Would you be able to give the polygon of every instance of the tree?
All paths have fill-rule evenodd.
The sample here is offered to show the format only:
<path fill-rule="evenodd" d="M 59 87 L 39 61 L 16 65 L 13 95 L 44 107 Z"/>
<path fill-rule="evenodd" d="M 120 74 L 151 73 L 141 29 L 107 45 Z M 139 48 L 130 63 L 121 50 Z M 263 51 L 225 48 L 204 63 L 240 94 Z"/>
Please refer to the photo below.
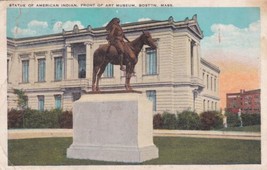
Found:
<path fill-rule="evenodd" d="M 18 98 L 17 103 L 18 108 L 21 110 L 23 110 L 27 108 L 28 98 L 26 94 L 25 96 L 25 92 L 21 89 L 14 89 L 14 94 L 16 94 Z"/>

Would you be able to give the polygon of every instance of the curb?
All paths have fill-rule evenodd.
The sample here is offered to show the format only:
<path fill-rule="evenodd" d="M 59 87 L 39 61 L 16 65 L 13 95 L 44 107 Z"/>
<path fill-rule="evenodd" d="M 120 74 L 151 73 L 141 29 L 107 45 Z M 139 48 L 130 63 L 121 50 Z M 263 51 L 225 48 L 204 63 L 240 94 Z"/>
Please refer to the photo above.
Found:
<path fill-rule="evenodd" d="M 252 140 L 261 140 L 261 133 L 259 132 L 236 132 L 214 131 L 202 131 L 182 130 L 153 130 L 153 136 L 172 137 L 184 137 L 205 138 L 218 138 L 231 139 Z M 73 130 L 71 129 L 10 129 L 12 130 L 8 130 L 8 139 L 21 139 L 38 138 L 59 137 L 72 137 L 73 135 Z"/>

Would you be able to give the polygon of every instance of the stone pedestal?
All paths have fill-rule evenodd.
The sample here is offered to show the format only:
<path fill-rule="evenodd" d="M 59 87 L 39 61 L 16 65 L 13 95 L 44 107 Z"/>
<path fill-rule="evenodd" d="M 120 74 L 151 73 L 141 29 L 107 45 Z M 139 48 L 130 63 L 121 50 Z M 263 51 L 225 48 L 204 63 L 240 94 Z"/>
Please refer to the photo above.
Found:
<path fill-rule="evenodd" d="M 158 158 L 158 148 L 153 143 L 153 129 L 152 120 L 153 116 L 152 111 L 152 103 L 146 98 L 145 94 L 134 92 L 128 93 L 96 93 L 83 95 L 80 100 L 75 102 L 73 108 L 73 143 L 67 150 L 67 157 L 77 159 L 85 159 L 122 162 L 143 162 L 151 159 Z"/>

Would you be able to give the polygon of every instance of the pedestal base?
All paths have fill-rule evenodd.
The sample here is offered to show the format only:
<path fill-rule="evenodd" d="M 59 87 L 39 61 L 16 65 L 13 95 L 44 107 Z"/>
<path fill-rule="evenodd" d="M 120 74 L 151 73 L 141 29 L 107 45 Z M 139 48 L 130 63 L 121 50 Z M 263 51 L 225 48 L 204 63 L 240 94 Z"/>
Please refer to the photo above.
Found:
<path fill-rule="evenodd" d="M 73 144 L 67 150 L 67 158 L 84 159 L 124 162 L 143 162 L 151 159 L 158 158 L 158 148 L 153 143 L 153 129 L 152 120 L 153 116 L 152 107 L 152 103 L 148 100 L 144 94 L 136 93 L 120 93 L 118 94 L 106 93 L 91 94 L 83 95 L 82 98 L 74 103 L 73 112 Z"/>
<path fill-rule="evenodd" d="M 151 146 L 142 148 L 138 148 L 122 147 L 108 147 L 96 146 L 92 147 L 88 146 L 89 147 L 83 146 L 84 147 L 78 146 L 71 146 L 67 151 L 68 158 L 83 159 L 99 160 L 106 161 L 123 162 L 136 163 L 140 163 L 149 160 L 153 159 L 158 158 L 158 148 L 155 146 Z"/>

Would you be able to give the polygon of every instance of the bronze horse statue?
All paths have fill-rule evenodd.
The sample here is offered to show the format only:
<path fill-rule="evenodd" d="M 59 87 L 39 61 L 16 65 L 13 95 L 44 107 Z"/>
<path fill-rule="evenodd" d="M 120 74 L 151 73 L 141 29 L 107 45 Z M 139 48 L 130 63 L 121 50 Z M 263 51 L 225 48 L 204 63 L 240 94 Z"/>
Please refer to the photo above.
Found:
<path fill-rule="evenodd" d="M 130 85 L 130 80 L 131 76 L 134 71 L 134 68 L 138 60 L 138 56 L 140 52 L 144 45 L 148 45 L 149 46 L 153 49 L 157 48 L 155 41 L 151 36 L 149 32 L 144 32 L 143 30 L 143 33 L 138 37 L 134 40 L 125 44 L 126 53 L 124 55 L 123 64 L 126 65 L 126 73 L 125 86 L 126 90 L 132 90 L 131 86 Z M 99 91 L 99 81 L 105 69 L 109 62 L 110 63 L 114 65 L 120 65 L 120 61 L 117 50 L 114 46 L 110 46 L 109 44 L 105 44 L 96 49 L 93 56 L 93 72 L 92 87 L 92 91 Z M 135 59 L 131 58 L 129 54 L 130 52 L 134 54 L 135 55 Z"/>

